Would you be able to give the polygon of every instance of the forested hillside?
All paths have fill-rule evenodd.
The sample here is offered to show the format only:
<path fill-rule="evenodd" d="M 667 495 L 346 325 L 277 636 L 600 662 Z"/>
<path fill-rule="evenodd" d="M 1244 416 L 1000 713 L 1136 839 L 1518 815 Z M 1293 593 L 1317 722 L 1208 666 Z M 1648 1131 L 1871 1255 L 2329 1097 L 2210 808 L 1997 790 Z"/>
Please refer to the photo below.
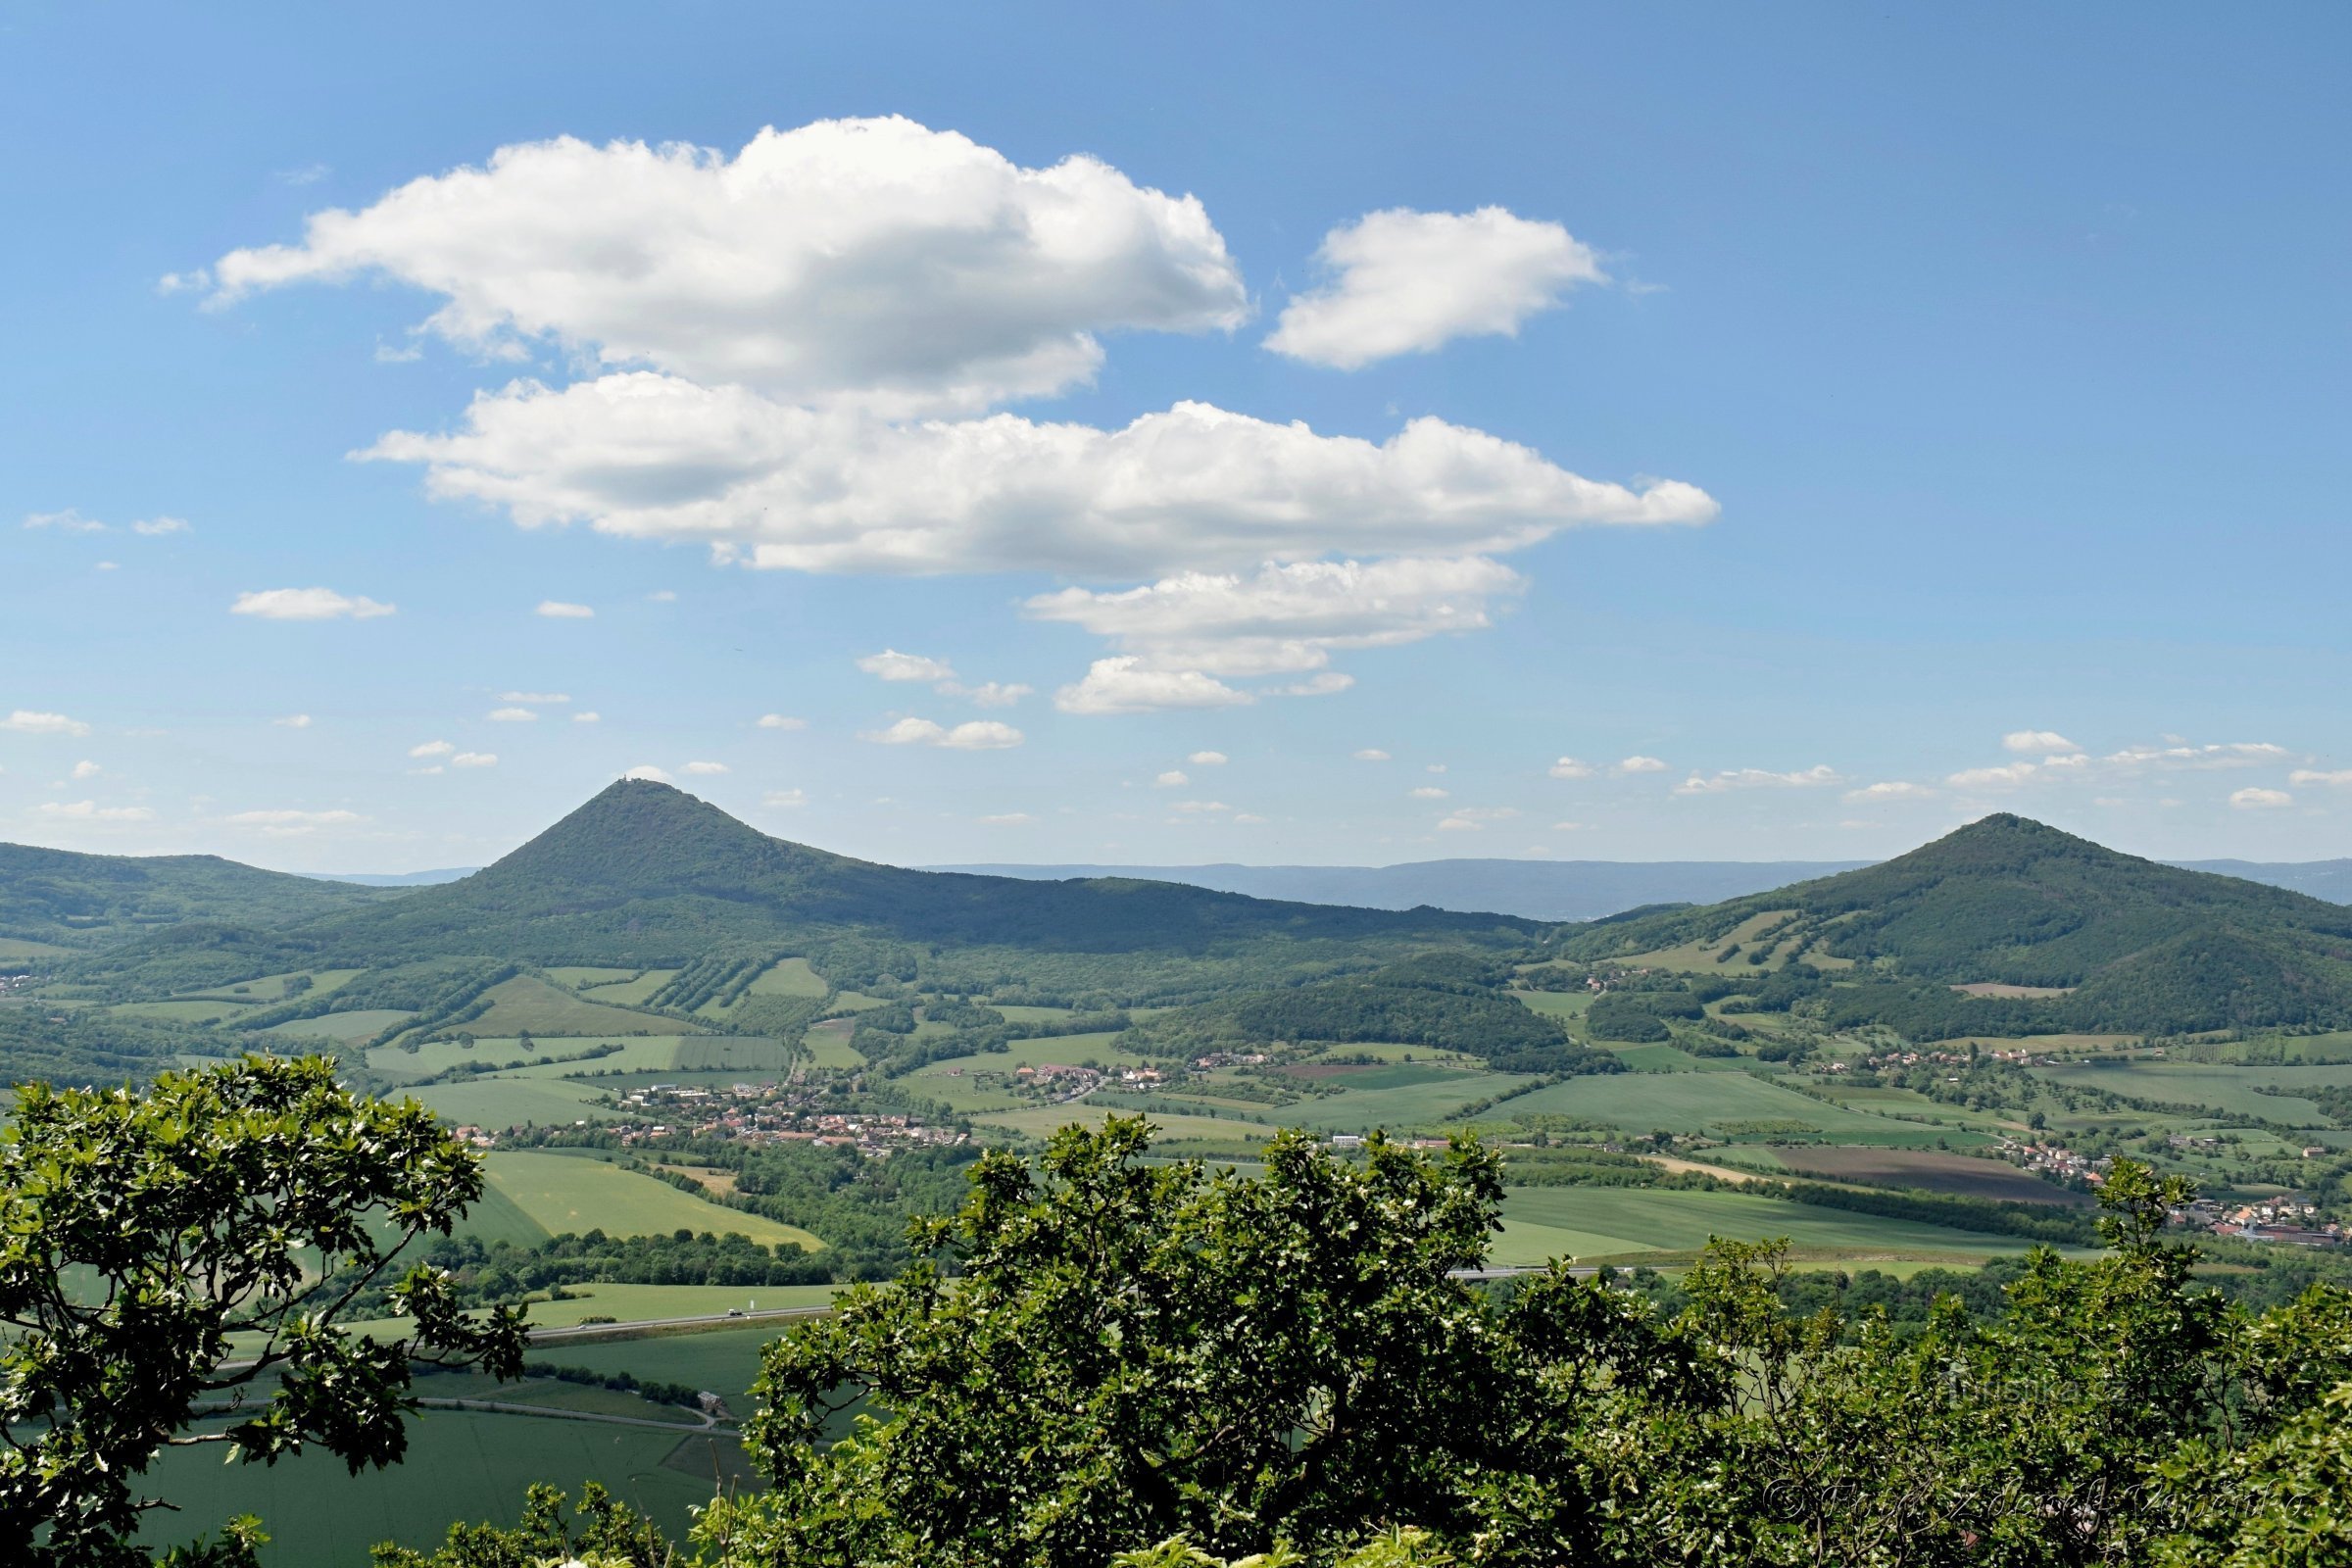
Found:
<path fill-rule="evenodd" d="M 1562 942 L 1562 956 L 1587 961 L 1630 958 L 1666 949 L 1730 944 L 1742 931 L 1748 965 L 1820 958 L 1855 966 L 1839 979 L 1868 982 L 1835 1004 L 1838 1022 L 1887 1021 L 1923 1039 L 1962 1032 L 2016 1033 L 2078 1029 L 2172 1032 L 2352 1022 L 2352 909 L 2278 888 L 2173 867 L 2118 853 L 2036 822 L 2006 814 L 1987 817 L 1895 860 L 1705 907 L 1667 910 L 1573 932 Z M 2004 996 L 1961 996 L 1959 986 L 2013 992 Z"/>
<path fill-rule="evenodd" d="M 72 947 L 86 947 L 198 918 L 259 926 L 282 925 L 397 897 L 400 890 L 370 888 L 265 870 L 212 856 L 131 857 L 94 855 L 0 843 L 0 937 Z"/>
<path fill-rule="evenodd" d="M 407 892 L 379 905 L 262 930 L 218 917 L 208 928 L 172 930 L 69 968 L 67 978 L 111 989 L 172 989 L 219 982 L 236 972 L 262 973 L 321 965 L 376 966 L 461 956 L 542 964 L 606 964 L 632 967 L 764 963 L 785 953 L 825 952 L 845 968 L 911 977 L 918 961 L 985 985 L 1008 973 L 1054 985 L 1145 995 L 1217 988 L 1218 979 L 1344 969 L 1433 944 L 1520 945 L 1544 930 L 1538 922 L 1426 910 L 1397 912 L 1282 904 L 1150 881 L 1049 883 L 914 871 L 858 860 L 765 836 L 702 801 L 656 782 L 622 780 L 485 870 L 458 882 Z"/>

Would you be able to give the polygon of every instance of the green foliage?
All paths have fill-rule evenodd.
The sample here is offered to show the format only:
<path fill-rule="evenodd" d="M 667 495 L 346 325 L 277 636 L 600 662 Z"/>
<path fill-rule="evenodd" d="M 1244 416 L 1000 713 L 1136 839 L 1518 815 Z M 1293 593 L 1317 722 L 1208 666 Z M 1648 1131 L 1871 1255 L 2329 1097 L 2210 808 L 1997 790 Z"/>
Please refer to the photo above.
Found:
<path fill-rule="evenodd" d="M 395 1462 L 404 1450 L 410 1357 L 474 1360 L 505 1376 L 520 1362 L 520 1322 L 499 1313 L 479 1324 L 459 1316 L 443 1277 L 412 1268 L 390 1294 L 416 1329 L 403 1339 L 377 1342 L 340 1332 L 335 1319 L 422 1234 L 447 1231 L 483 1190 L 478 1162 L 417 1106 L 378 1104 L 337 1087 L 329 1060 L 251 1057 L 199 1072 L 163 1074 L 145 1096 L 25 1086 L 0 1145 L 0 1318 L 14 1329 L 0 1356 L 0 1416 L 11 1432 L 0 1461 L 0 1560 L 93 1564 L 145 1560 L 122 1544 L 152 1502 L 135 1492 L 135 1480 L 167 1444 L 220 1444 L 237 1460 L 268 1462 L 317 1444 L 358 1468 Z M 189 1432 L 200 1408 L 226 1413 L 229 1424 Z M 259 1345 L 231 1362 L 229 1334 L 258 1335 Z"/>
<path fill-rule="evenodd" d="M 0 1079 L 10 1082 L 37 1080 L 64 1085 L 94 1085 L 141 1082 L 175 1063 L 180 1055 L 220 1055 L 225 1043 L 220 1035 L 200 1026 L 113 1016 L 100 1009 L 81 1007 L 53 1008 L 37 1003 L 0 1004 Z"/>
<path fill-rule="evenodd" d="M 731 1521 L 749 1560 L 951 1565 L 1100 1562 L 1131 1544 L 1181 1535 L 1222 1552 L 1265 1549 L 1274 1538 L 1349 1530 L 1407 1496 L 1434 1516 L 1459 1510 L 1461 1468 L 1494 1440 L 1490 1416 L 1508 1370 L 1496 1352 L 1492 1308 L 1448 1273 L 1482 1256 L 1501 1194 L 1494 1156 L 1467 1144 L 1435 1160 L 1374 1139 L 1361 1165 L 1346 1164 L 1296 1133 L 1268 1144 L 1262 1180 L 1143 1159 L 1150 1136 L 1142 1120 L 1112 1118 L 1102 1132 L 1065 1128 L 1035 1167 L 1001 1153 L 983 1157 L 962 1210 L 927 1230 L 925 1257 L 890 1286 L 850 1291 L 831 1319 L 796 1326 L 769 1350 L 762 1392 L 770 1402 L 749 1433 L 779 1487 Z M 859 1398 L 896 1412 L 834 1449 L 821 1446 L 829 1420 Z"/>
<path fill-rule="evenodd" d="M 1150 1161 L 1142 1125 L 1114 1120 L 1102 1131 L 1065 1130 L 1037 1164 L 989 1155 L 957 1214 L 923 1228 L 926 1256 L 890 1286 L 850 1293 L 835 1319 L 798 1324 L 769 1348 L 754 1441 L 777 1490 L 712 1503 L 697 1530 L 693 1561 L 714 1568 L 1216 1568 L 1235 1561 L 1321 1568 L 1581 1568 L 1588 1564 L 1698 1568 L 2061 1568 L 2336 1563 L 2344 1558 L 2352 1404 L 2352 1293 L 2320 1286 L 2257 1317 L 2189 1283 L 2194 1253 L 2164 1241 L 2164 1215 L 2189 1189 L 2119 1160 L 2108 1183 L 2104 1256 L 2078 1263 L 2043 1249 L 1989 1275 L 1868 1288 L 1794 1275 L 1777 1247 L 1717 1242 L 1676 1290 L 1548 1272 L 1487 1291 L 1448 1274 L 1483 1255 L 1499 1195 L 1495 1156 L 1466 1142 L 1435 1157 L 1373 1141 L 1354 1164 L 1289 1134 L 1268 1146 L 1262 1177 Z M 430 1568 L 508 1568 L 575 1544 L 549 1532 L 550 1501 L 520 1533 L 459 1533 Z M 891 1413 L 828 1447 L 827 1423 L 861 1400 Z M 614 1516 L 614 1551 L 638 1549 L 640 1524 Z M 1930 1290 L 1955 1279 L 1971 1299 Z"/>

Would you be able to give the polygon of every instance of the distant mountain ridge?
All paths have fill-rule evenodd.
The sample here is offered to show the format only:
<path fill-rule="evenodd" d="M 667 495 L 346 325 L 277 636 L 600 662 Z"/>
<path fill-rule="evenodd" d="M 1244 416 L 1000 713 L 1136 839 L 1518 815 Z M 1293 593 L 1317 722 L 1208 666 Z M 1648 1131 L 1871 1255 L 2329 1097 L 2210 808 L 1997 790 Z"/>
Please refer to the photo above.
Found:
<path fill-rule="evenodd" d="M 212 856 L 132 857 L 98 855 L 0 843 L 0 936 L 67 947 L 91 946 L 194 919 L 216 919 L 255 925 L 280 925 L 368 903 L 387 896 L 375 889 L 262 869 Z"/>
<path fill-rule="evenodd" d="M 1166 881 L 1263 898 L 1395 909 L 1428 906 L 1460 911 L 1492 911 L 1549 921 L 1592 921 L 1653 904 L 1709 904 L 1873 865 L 1875 861 L 1642 861 L 1446 858 L 1379 866 L 1247 865 L 1235 863 L 1184 865 L 1024 864 L 995 863 L 933 865 L 925 869 L 1046 880 L 1114 877 Z M 2307 862 L 2189 861 L 2170 864 L 2291 889 L 2334 902 L 2352 905 L 2352 859 Z"/>
<path fill-rule="evenodd" d="M 2352 1024 L 2352 909 L 2295 892 L 2134 858 L 2016 815 L 1997 813 L 1879 865 L 1700 907 L 1668 910 L 1568 932 L 1559 949 L 1564 957 L 1598 963 L 1675 950 L 1715 950 L 1714 965 L 1759 974 L 1817 958 L 1847 983 L 1827 994 L 1827 1020 L 1838 1026 L 1884 1022 L 1916 1039 L 2070 1031 L 2183 1033 L 2225 1028 Z M 1996 998 L 1959 994 L 1962 983 L 2035 989 L 2045 996 Z"/>
<path fill-rule="evenodd" d="M 212 971 L 289 969 L 326 963 L 376 966 L 466 958 L 513 964 L 740 965 L 783 956 L 832 954 L 842 971 L 908 971 L 920 954 L 1021 952 L 1055 969 L 1072 989 L 1100 989 L 1114 972 L 1125 994 L 1152 994 L 1194 972 L 1315 975 L 1436 945 L 1519 946 L 1544 934 L 1539 921 L 1425 909 L 1399 912 L 1268 901 L 1156 881 L 1044 882 L 922 871 L 878 864 L 767 836 L 695 797 L 653 781 L 619 780 L 493 865 L 459 881 L 369 897 L 376 902 L 259 933 L 218 920 L 161 932 L 84 962 L 77 978 L 110 987 L 213 984 Z M 974 977 L 985 978 L 990 960 L 972 957 Z"/>

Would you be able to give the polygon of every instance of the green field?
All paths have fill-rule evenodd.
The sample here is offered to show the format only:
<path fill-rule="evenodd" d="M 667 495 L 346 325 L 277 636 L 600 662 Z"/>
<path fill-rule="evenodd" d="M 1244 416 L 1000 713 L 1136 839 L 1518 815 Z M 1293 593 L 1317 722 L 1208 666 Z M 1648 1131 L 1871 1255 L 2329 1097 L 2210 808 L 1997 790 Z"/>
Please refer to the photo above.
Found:
<path fill-rule="evenodd" d="M 312 983 L 302 995 L 315 998 L 328 995 L 364 971 L 360 969 L 331 969 L 313 971 L 294 971 L 184 994 L 187 1000 L 222 1000 L 266 1003 L 286 1000 L 288 983 L 308 977 Z"/>
<path fill-rule="evenodd" d="M 612 1091 L 569 1079 L 482 1078 L 466 1082 L 429 1085 L 398 1092 L 429 1106 L 446 1121 L 499 1130 L 523 1125 L 558 1126 L 580 1120 L 612 1120 L 623 1114 L 609 1104 L 597 1103 Z"/>
<path fill-rule="evenodd" d="M 660 1235 L 683 1228 L 694 1232 L 740 1233 L 765 1246 L 793 1242 L 813 1252 L 825 1245 L 807 1230 L 722 1206 L 646 1175 L 598 1158 L 522 1151 L 498 1151 L 486 1158 L 490 1182 L 551 1234 L 601 1229 L 612 1236 Z"/>
<path fill-rule="evenodd" d="M 1224 1144 L 1259 1141 L 1273 1134 L 1274 1126 L 1203 1116 L 1174 1115 L 1152 1112 L 1149 1119 L 1159 1131 L 1160 1145 L 1194 1141 Z M 976 1115 L 975 1119 L 991 1127 L 1002 1128 L 1041 1139 L 1072 1121 L 1097 1126 L 1109 1111 L 1080 1102 Z"/>
<path fill-rule="evenodd" d="M 623 983 L 635 978 L 640 972 L 633 968 L 621 968 L 602 966 L 561 966 L 548 968 L 545 973 L 558 984 L 575 989 Z"/>
<path fill-rule="evenodd" d="M 114 1004 L 106 1009 L 109 1014 L 141 1019 L 208 1025 L 222 1022 L 243 1010 L 243 1004 L 215 1000 L 176 999 L 172 1000 Z"/>
<path fill-rule="evenodd" d="M 241 1512 L 258 1513 L 272 1541 L 262 1559 L 276 1568 L 362 1564 L 371 1544 L 388 1540 L 423 1549 L 438 1544 L 450 1523 L 460 1520 L 516 1524 L 529 1483 L 556 1478 L 575 1494 L 580 1483 L 594 1479 L 675 1533 L 691 1522 L 688 1509 L 710 1496 L 710 1440 L 647 1428 L 558 1418 L 428 1410 L 412 1419 L 407 1459 L 391 1469 L 350 1476 L 340 1461 L 318 1449 L 270 1466 L 223 1466 L 217 1449 L 168 1449 L 145 1479 L 148 1488 L 181 1505 L 181 1513 L 153 1516 L 146 1540 L 153 1544 L 186 1540 Z"/>
<path fill-rule="evenodd" d="M 409 1011 L 388 1009 L 360 1009 L 292 1020 L 268 1028 L 260 1033 L 278 1038 L 321 1037 L 349 1044 L 370 1039 L 392 1026 L 406 1021 L 415 1015 Z"/>
<path fill-rule="evenodd" d="M 2027 1250 L 2019 1239 L 1816 1207 L 1737 1193 L 1626 1188 L 1575 1187 L 1511 1189 L 1503 1208 L 1504 1232 L 1495 1244 L 1491 1261 L 1505 1265 L 1537 1264 L 1564 1254 L 1587 1258 L 1646 1253 L 1688 1253 L 1704 1246 L 1711 1235 L 1749 1241 L 1785 1236 L 1797 1250 L 1862 1259 L 1886 1256 L 1977 1258 Z"/>
<path fill-rule="evenodd" d="M 673 969 L 653 969 L 644 971 L 633 978 L 591 986 L 584 989 L 583 994 L 595 1002 L 626 1005 L 641 1004 L 678 973 Z"/>
<path fill-rule="evenodd" d="M 600 1038 L 553 1038 L 524 1045 L 518 1039 L 477 1039 L 470 1048 L 457 1041 L 418 1042 L 414 1051 L 396 1046 L 374 1047 L 368 1052 L 367 1064 L 371 1071 L 396 1076 L 425 1077 L 463 1065 L 534 1076 L 556 1076 L 615 1066 L 659 1070 L 672 1066 L 678 1046 L 674 1037 L 614 1036 Z M 602 1044 L 619 1046 L 620 1052 L 589 1060 L 559 1059 L 542 1065 L 541 1057 L 573 1058 Z"/>
<path fill-rule="evenodd" d="M 863 1064 L 864 1059 L 850 1044 L 852 1025 L 849 1019 L 814 1023 L 805 1031 L 803 1045 L 809 1054 L 812 1064 L 819 1067 L 854 1069 Z"/>
<path fill-rule="evenodd" d="M 2221 1115 L 2249 1117 L 2325 1129 L 2334 1124 L 2317 1105 L 2306 1100 L 2260 1093 L 2262 1086 L 2285 1089 L 2352 1086 L 2352 1064 L 2227 1066 L 2181 1061 L 2133 1061 L 2112 1065 L 2063 1064 L 2034 1069 L 2037 1075 L 2051 1082 L 2162 1102 L 2194 1103 Z"/>
<path fill-rule="evenodd" d="M 520 975 L 499 984 L 485 993 L 493 1005 L 466 1026 L 478 1035 L 497 1036 L 522 1034 L 557 1036 L 598 1036 L 629 1033 L 677 1034 L 694 1032 L 694 1026 L 680 1019 L 631 1011 L 581 999 L 532 975 Z"/>
<path fill-rule="evenodd" d="M 1570 1021 L 1579 1020 L 1591 1005 L 1592 994 L 1588 992 L 1515 991 L 1508 993 L 1534 1012 Z"/>
<path fill-rule="evenodd" d="M 827 983 L 810 969 L 807 958 L 796 956 L 781 959 L 759 976 L 749 988 L 749 995 L 806 998 L 822 998 L 829 990 Z"/>
<path fill-rule="evenodd" d="M 1513 1115 L 1542 1112 L 1572 1115 L 1615 1124 L 1635 1133 L 1660 1129 L 1679 1133 L 1739 1136 L 1736 1123 L 1791 1123 L 1813 1128 L 1828 1141 L 1896 1147 L 1933 1147 L 1939 1136 L 1960 1148 L 1986 1142 L 1984 1136 L 1957 1129 L 1911 1124 L 1815 1101 L 1745 1072 L 1689 1072 L 1685 1073 L 1624 1073 L 1572 1078 L 1509 1102 L 1500 1110 Z"/>
<path fill-rule="evenodd" d="M 529 1323 L 544 1327 L 571 1327 L 591 1316 L 610 1316 L 625 1323 L 723 1313 L 731 1309 L 763 1310 L 828 1306 L 839 1288 L 832 1285 L 760 1287 L 600 1283 L 565 1287 L 566 1300 L 533 1300 L 526 1309 Z M 626 1365 L 643 1376 L 672 1376 L 648 1370 L 630 1359 L 595 1360 L 585 1359 L 588 1347 L 564 1344 L 533 1350 L 532 1355 L 581 1365 Z M 636 1340 L 612 1343 L 607 1348 L 677 1342 Z M 770 1325 L 764 1332 L 769 1337 L 780 1331 Z M 693 1381 L 681 1375 L 673 1381 Z"/>

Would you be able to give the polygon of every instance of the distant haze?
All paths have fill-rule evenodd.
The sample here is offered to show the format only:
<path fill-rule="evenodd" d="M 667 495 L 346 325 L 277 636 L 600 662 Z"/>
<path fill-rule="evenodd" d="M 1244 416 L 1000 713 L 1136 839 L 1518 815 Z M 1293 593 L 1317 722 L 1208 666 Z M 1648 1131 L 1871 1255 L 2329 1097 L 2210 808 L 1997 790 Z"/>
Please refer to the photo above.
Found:
<path fill-rule="evenodd" d="M 1120 876 L 1172 882 L 1263 898 L 1396 910 L 1426 905 L 1448 910 L 1494 912 L 1547 920 L 1590 920 L 1655 903 L 1713 903 L 1857 868 L 1871 861 L 1567 861 L 1459 858 L 1411 862 L 1388 866 L 1252 866 L 1231 863 L 1176 866 L 980 863 L 930 866 L 926 869 L 1050 880 Z M 2184 861 L 2180 866 L 2284 887 L 2337 903 L 2352 903 L 2352 858 L 2312 862 Z"/>

